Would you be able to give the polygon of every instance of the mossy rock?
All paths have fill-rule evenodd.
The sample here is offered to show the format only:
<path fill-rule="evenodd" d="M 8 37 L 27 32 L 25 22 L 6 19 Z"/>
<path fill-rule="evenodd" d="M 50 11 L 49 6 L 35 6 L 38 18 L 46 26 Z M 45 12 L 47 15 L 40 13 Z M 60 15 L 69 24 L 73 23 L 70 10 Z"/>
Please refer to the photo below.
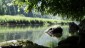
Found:
<path fill-rule="evenodd" d="M 13 41 L 8 41 L 0 43 L 0 46 L 3 48 L 3 47 L 6 48 L 14 48 L 12 47 L 19 48 L 47 48 L 49 47 L 45 47 L 41 45 L 38 45 L 38 44 L 31 42 L 33 41 L 25 40 L 11 40 Z"/>

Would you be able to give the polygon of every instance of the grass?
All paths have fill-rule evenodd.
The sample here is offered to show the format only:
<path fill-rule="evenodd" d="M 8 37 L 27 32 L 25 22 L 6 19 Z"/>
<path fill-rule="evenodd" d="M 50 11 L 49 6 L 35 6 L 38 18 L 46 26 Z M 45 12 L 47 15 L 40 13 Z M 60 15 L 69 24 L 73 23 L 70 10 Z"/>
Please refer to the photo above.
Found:
<path fill-rule="evenodd" d="M 41 25 L 48 24 L 54 24 L 62 22 L 66 23 L 71 21 L 68 21 L 58 20 L 54 19 L 56 20 L 52 19 L 48 19 L 40 18 L 33 18 L 21 16 L 19 15 L 15 16 L 7 15 L 2 15 L 4 16 L 0 16 L 0 25 L 16 25 L 14 24 L 18 25 L 22 25 L 35 24 L 43 24 Z"/>

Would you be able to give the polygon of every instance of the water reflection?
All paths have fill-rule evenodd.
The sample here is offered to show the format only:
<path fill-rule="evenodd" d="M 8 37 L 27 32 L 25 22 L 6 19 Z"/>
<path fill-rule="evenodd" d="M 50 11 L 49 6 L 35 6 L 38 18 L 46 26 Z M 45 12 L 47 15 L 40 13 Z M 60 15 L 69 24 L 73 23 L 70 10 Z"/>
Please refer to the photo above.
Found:
<path fill-rule="evenodd" d="M 13 39 L 29 39 L 29 40 L 33 40 L 39 38 L 39 36 L 41 36 L 42 33 L 44 32 L 45 29 L 47 28 L 47 26 L 46 27 L 43 27 L 43 26 L 38 26 L 36 27 L 36 26 L 33 26 L 33 27 L 32 26 L 25 26 L 25 27 L 21 27 L 21 26 L 20 27 L 4 27 L 4 26 L 0 26 L 0 41 L 3 41 L 4 40 L 4 41 L 7 41 L 7 40 L 13 40 Z M 38 35 L 36 36 L 36 34 Z M 38 33 L 38 34 L 37 33 Z M 35 38 L 36 37 L 36 38 Z"/>
<path fill-rule="evenodd" d="M 27 39 L 32 41 L 40 45 L 42 45 L 50 47 L 54 47 L 56 44 L 57 46 L 57 44 L 59 40 L 59 39 L 51 37 L 44 32 L 48 27 L 49 29 L 49 26 L 18 26 L 14 27 L 16 26 L 10 27 L 6 26 L 8 27 L 4 26 L 0 26 L 0 41 L 5 41 L 12 40 L 23 39 Z M 63 38 L 66 38 L 67 34 L 68 35 L 67 31 L 68 33 L 68 27 L 62 26 L 64 31 L 63 32 Z"/>

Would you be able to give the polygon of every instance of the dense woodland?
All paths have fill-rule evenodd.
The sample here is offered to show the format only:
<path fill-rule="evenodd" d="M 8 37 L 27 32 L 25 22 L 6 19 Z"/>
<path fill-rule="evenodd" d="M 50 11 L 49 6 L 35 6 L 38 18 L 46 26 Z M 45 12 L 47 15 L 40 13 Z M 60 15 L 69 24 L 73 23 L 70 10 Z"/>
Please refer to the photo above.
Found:
<path fill-rule="evenodd" d="M 29 11 L 34 8 L 35 9 L 36 9 L 41 12 L 43 13 L 41 14 L 50 14 L 48 13 L 56 15 L 57 14 L 59 14 L 63 16 L 61 17 L 65 17 L 73 19 L 80 20 L 83 18 L 84 18 L 85 13 L 84 15 L 85 10 L 84 12 L 85 8 L 84 4 L 85 6 L 85 1 L 83 0 L 51 0 L 53 1 L 49 0 L 35 0 L 37 1 L 33 0 L 18 0 L 13 2 L 15 3 L 13 4 L 17 4 L 21 7 L 25 4 L 26 4 Z M 41 5 L 38 5 L 39 4 Z"/>

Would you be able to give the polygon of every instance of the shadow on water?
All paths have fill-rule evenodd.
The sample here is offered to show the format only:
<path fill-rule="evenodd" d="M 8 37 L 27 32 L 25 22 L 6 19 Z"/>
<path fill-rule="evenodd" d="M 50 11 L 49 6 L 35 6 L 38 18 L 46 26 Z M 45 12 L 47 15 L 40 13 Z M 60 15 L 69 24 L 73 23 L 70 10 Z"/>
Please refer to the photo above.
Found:
<path fill-rule="evenodd" d="M 51 37 L 44 32 L 44 31 L 50 27 L 51 26 L 43 26 L 39 25 L 41 26 L 37 25 L 31 25 L 29 26 L 0 26 L 0 42 L 4 41 L 13 40 L 23 39 L 27 39 L 32 41 L 40 45 L 51 47 L 56 46 L 56 44 L 57 44 L 59 40 Z M 64 32 L 63 34 L 65 35 L 63 35 L 64 37 L 67 36 L 68 33 L 64 33 L 66 32 L 68 31 L 68 27 L 63 27 Z"/>

